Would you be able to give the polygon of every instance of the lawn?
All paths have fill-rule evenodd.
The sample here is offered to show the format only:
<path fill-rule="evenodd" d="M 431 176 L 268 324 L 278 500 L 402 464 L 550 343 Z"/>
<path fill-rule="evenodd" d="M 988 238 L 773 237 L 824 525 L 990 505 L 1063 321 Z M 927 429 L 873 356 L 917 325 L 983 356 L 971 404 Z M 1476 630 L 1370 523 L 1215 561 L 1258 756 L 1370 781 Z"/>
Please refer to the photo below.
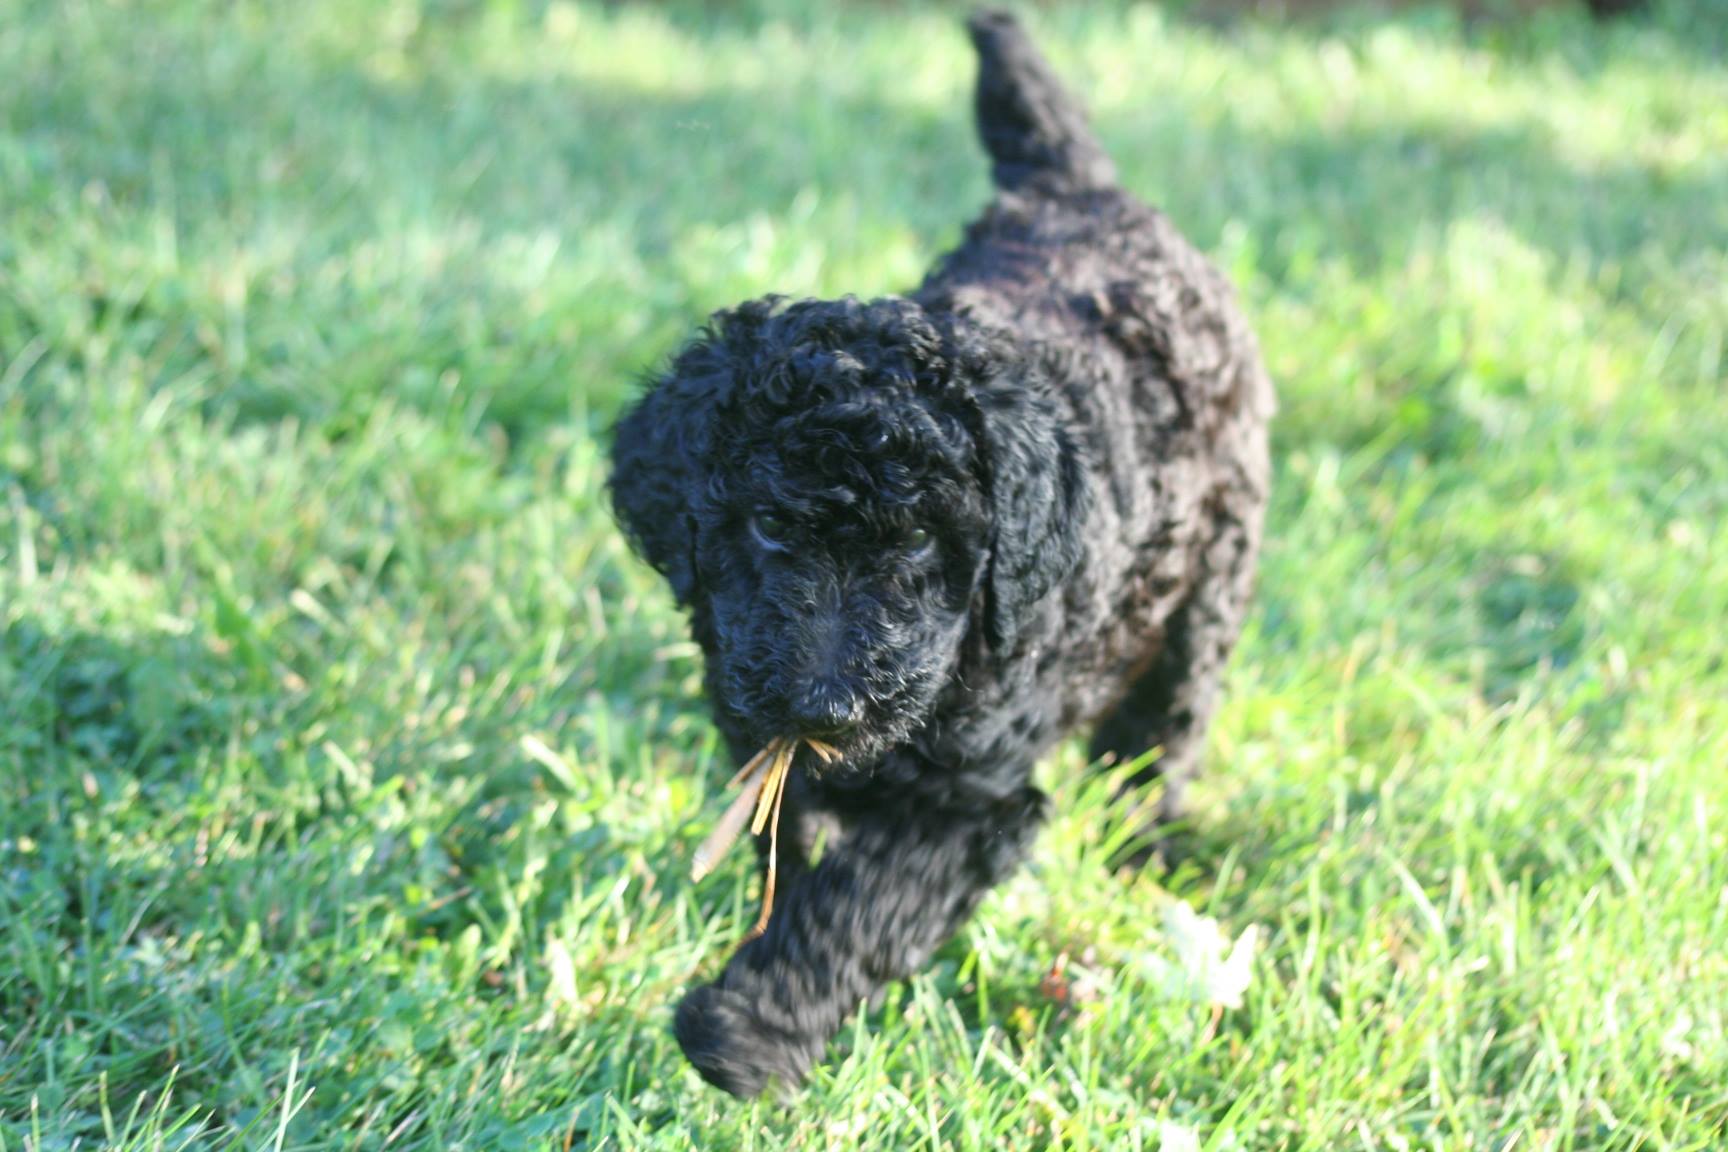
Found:
<path fill-rule="evenodd" d="M 1094 2 L 1035 10 L 1037 34 L 1088 99 L 1129 186 L 1166 209 L 1238 282 L 1281 391 L 1276 487 L 1256 614 L 1235 662 L 1186 863 L 1128 878 L 1104 867 L 1107 788 L 1072 747 L 1040 770 L 1059 807 L 1032 860 L 922 976 L 841 1037 L 817 1078 L 792 1100 L 740 1105 L 700 1084 L 668 1036 L 669 1004 L 718 963 L 756 913 L 744 854 L 699 886 L 685 872 L 728 775 L 698 701 L 698 657 L 663 586 L 624 549 L 602 497 L 608 428 L 639 377 L 710 309 L 760 292 L 881 294 L 910 287 L 988 194 L 968 118 L 972 63 L 953 11 L 919 5 L 603 5 L 496 1 L 0 0 L 0 1149 L 1029 1148 L 1311 1150 L 1722 1150 L 1728 1141 L 1728 12 L 1718 0 L 1659 0 L 1650 16 L 1600 27 L 1569 7 L 1467 24 L 1442 8 L 1216 20 Z M 1182 903 L 1260 941 L 1242 1006 L 1220 1012 L 1164 979 Z"/>

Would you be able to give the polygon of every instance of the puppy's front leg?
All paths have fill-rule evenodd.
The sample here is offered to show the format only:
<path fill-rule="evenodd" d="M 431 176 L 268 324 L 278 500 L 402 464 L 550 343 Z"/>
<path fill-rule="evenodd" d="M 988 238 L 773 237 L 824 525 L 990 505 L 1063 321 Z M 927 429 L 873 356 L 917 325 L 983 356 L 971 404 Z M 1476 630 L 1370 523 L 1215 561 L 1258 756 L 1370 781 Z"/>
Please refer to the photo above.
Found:
<path fill-rule="evenodd" d="M 917 972 L 970 915 L 983 895 L 1012 871 L 1025 855 L 1046 807 L 1043 795 L 1028 785 L 1002 798 L 943 804 L 915 794 L 849 814 L 841 842 L 783 892 L 764 934 L 740 947 L 716 982 L 692 990 L 678 1006 L 673 1029 L 684 1052 L 705 1079 L 735 1096 L 754 1097 L 775 1077 L 788 1085 L 800 1082 L 849 1014 L 890 982 Z"/>

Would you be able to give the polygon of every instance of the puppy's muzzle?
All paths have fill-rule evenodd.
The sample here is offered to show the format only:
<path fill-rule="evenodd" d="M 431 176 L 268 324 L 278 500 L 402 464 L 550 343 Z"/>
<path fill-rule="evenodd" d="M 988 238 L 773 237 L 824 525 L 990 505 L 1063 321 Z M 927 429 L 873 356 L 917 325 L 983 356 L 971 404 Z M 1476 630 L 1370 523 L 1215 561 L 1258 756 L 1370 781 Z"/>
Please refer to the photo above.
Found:
<path fill-rule="evenodd" d="M 854 730 L 864 718 L 864 705 L 858 695 L 831 680 L 817 680 L 795 688 L 788 702 L 788 715 L 798 735 L 820 739 L 842 739 Z"/>

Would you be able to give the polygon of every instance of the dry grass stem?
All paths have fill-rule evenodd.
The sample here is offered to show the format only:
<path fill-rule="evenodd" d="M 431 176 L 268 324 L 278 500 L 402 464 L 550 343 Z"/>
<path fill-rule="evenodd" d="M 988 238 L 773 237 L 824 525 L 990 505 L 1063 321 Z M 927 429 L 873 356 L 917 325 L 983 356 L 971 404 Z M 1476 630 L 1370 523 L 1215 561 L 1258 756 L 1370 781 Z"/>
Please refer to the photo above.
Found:
<path fill-rule="evenodd" d="M 799 741 L 791 738 L 774 738 L 735 774 L 728 786 L 740 790 L 692 858 L 691 877 L 696 882 L 709 875 L 730 850 L 748 824 L 753 835 L 769 831 L 769 846 L 761 912 L 749 935 L 753 937 L 763 933 L 771 916 L 776 889 L 779 821 L 786 785 Z M 827 765 L 839 761 L 839 751 L 825 742 L 806 738 L 802 741 Z"/>

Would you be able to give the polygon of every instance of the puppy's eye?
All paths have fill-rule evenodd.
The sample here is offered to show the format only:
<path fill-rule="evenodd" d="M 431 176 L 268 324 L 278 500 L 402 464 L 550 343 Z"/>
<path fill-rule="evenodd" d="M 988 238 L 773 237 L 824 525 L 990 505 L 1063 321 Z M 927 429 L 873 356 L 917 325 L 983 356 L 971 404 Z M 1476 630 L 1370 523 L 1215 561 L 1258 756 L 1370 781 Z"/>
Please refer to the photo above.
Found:
<path fill-rule="evenodd" d="M 920 528 L 914 528 L 905 535 L 904 544 L 907 551 L 915 555 L 923 555 L 929 553 L 934 545 L 934 538 L 927 530 Z"/>
<path fill-rule="evenodd" d="M 784 548 L 789 526 L 783 518 L 770 514 L 758 514 L 751 519 L 752 532 L 762 546 L 771 551 L 778 551 Z"/>

